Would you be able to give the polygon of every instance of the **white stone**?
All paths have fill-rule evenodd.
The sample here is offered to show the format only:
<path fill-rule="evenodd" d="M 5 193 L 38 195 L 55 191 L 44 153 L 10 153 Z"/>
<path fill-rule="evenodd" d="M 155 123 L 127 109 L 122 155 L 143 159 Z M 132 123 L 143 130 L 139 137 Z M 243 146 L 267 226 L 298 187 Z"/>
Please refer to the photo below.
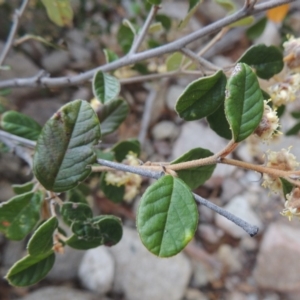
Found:
<path fill-rule="evenodd" d="M 168 139 L 172 140 L 177 137 L 179 130 L 175 124 L 173 122 L 169 121 L 162 121 L 158 123 L 153 127 L 152 132 L 153 138 L 156 140 Z"/>
<path fill-rule="evenodd" d="M 109 249 L 113 255 L 116 263 L 115 278 L 115 291 L 124 291 L 126 299 L 135 300 L 148 300 L 159 299 L 178 300 L 182 299 L 191 276 L 192 270 L 189 260 L 182 253 L 170 258 L 160 258 L 155 256 L 148 251 L 141 242 L 135 230 L 124 227 L 124 231 L 122 239 L 117 245 Z"/>
<path fill-rule="evenodd" d="M 226 210 L 233 214 L 252 225 L 255 225 L 259 227 L 260 233 L 263 229 L 263 225 L 261 221 L 257 215 L 253 210 L 249 204 L 247 200 L 247 195 L 243 194 L 245 195 L 240 195 L 233 198 L 224 208 Z M 215 220 L 217 225 L 218 226 L 230 235 L 235 238 L 241 238 L 249 235 L 243 229 L 219 214 L 216 214 Z"/>
<path fill-rule="evenodd" d="M 219 247 L 218 252 L 218 257 L 223 264 L 224 264 L 225 268 L 229 273 L 233 273 L 241 271 L 242 267 L 241 258 L 241 253 L 239 249 L 237 248 L 233 248 L 229 245 L 228 244 L 224 244 Z"/>
<path fill-rule="evenodd" d="M 166 97 L 166 103 L 168 107 L 170 110 L 174 110 L 176 103 L 179 97 L 183 92 L 185 89 L 185 88 L 179 85 L 174 85 L 170 86 L 167 92 Z"/>
<path fill-rule="evenodd" d="M 112 256 L 107 249 L 103 246 L 92 249 L 90 249 L 85 253 L 78 270 L 78 275 L 81 282 L 84 287 L 93 292 L 100 294 L 106 293 L 111 290 L 113 284 L 115 264 Z"/>
<path fill-rule="evenodd" d="M 277 45 L 278 47 L 281 43 L 281 39 L 279 31 L 279 24 L 273 23 L 272 21 L 268 21 L 266 25 L 265 29 L 263 33 L 260 37 L 255 40 L 255 44 L 262 44 L 262 43 L 268 46 L 273 45 Z"/>
<path fill-rule="evenodd" d="M 175 159 L 194 148 L 201 147 L 209 150 L 215 153 L 221 150 L 227 145 L 228 141 L 220 137 L 207 126 L 199 122 L 188 122 L 183 125 L 181 132 L 173 147 L 172 158 Z M 218 176 L 222 177 L 229 176 L 237 167 L 223 164 L 218 164 L 215 169 L 213 176 Z"/>
<path fill-rule="evenodd" d="M 55 51 L 45 56 L 44 56 L 42 60 L 42 66 L 50 73 L 57 73 L 63 70 L 68 64 L 70 60 L 70 56 L 69 56 L 68 52 L 64 51 Z"/>

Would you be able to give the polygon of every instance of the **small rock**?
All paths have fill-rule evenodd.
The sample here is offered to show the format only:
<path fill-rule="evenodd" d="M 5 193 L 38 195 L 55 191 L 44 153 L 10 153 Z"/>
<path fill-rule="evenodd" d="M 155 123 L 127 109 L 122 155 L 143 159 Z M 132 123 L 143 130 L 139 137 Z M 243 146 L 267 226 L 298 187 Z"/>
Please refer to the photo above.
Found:
<path fill-rule="evenodd" d="M 85 39 L 85 35 L 83 31 L 76 29 L 72 29 L 67 32 L 66 37 L 69 42 L 75 43 L 80 45 L 84 45 Z"/>
<path fill-rule="evenodd" d="M 221 68 L 227 67 L 233 64 L 234 62 L 229 58 L 222 55 L 217 55 L 212 58 L 212 62 L 217 66 Z"/>
<path fill-rule="evenodd" d="M 224 208 L 226 210 L 252 225 L 255 225 L 259 227 L 260 233 L 263 229 L 263 225 L 261 221 L 257 215 L 252 209 L 247 200 L 247 196 L 245 194 L 243 195 L 234 197 Z M 248 235 L 248 233 L 228 219 L 218 214 L 217 213 L 215 219 L 217 226 L 218 226 L 230 235 L 235 238 L 240 238 Z"/>
<path fill-rule="evenodd" d="M 80 62 L 80 65 L 88 64 L 89 63 L 91 58 L 91 54 L 90 51 L 83 46 L 77 45 L 79 44 L 72 43 L 69 47 L 71 56 L 75 61 Z"/>
<path fill-rule="evenodd" d="M 228 271 L 228 273 L 232 273 L 239 272 L 242 268 L 243 267 L 241 261 L 241 253 L 239 249 L 237 248 L 232 248 L 230 245 L 226 244 L 222 244 L 218 250 L 218 254 L 217 254 L 219 258 L 223 263 L 226 271 Z"/>
<path fill-rule="evenodd" d="M 220 137 L 210 129 L 210 128 L 199 122 L 190 122 L 183 124 L 183 125 L 179 136 L 174 144 L 172 158 L 175 159 L 194 148 L 201 147 L 209 150 L 214 153 L 218 152 L 227 145 L 228 142 L 224 139 Z M 228 176 L 237 168 L 232 166 L 223 164 L 218 164 L 214 171 L 213 176 L 218 177 L 218 176 L 223 177 Z"/>
<path fill-rule="evenodd" d="M 0 181 L 0 192 L 1 190 L 0 197 L 0 202 L 9 200 L 11 198 L 15 195 L 12 188 L 11 183 L 7 181 L 2 181 L 4 180 Z"/>
<path fill-rule="evenodd" d="M 158 155 L 162 155 L 166 157 L 169 157 L 172 151 L 170 143 L 164 140 L 159 140 L 161 141 L 154 141 L 153 145 Z"/>
<path fill-rule="evenodd" d="M 245 294 L 235 291 L 232 292 L 228 295 L 227 295 L 226 299 L 231 300 L 247 300 L 247 298 Z"/>
<path fill-rule="evenodd" d="M 114 274 L 114 261 L 111 254 L 109 252 L 104 246 L 102 246 L 86 251 L 79 267 L 78 275 L 83 286 L 89 290 L 96 293 L 103 294 L 111 290 L 113 284 Z"/>
<path fill-rule="evenodd" d="M 178 132 L 179 130 L 175 124 L 173 122 L 169 121 L 162 121 L 158 123 L 152 128 L 152 134 L 154 139 L 157 140 L 168 139 L 172 140 L 178 136 Z"/>
<path fill-rule="evenodd" d="M 60 286 L 52 286 L 54 287 L 48 286 L 50 287 L 44 287 L 37 290 L 22 298 L 20 299 L 23 300 L 76 300 L 105 300 L 105 298 L 99 298 L 99 296 L 96 296 L 92 294 L 78 290 Z"/>
<path fill-rule="evenodd" d="M 68 52 L 64 51 L 55 51 L 51 53 L 44 56 L 42 60 L 42 65 L 50 74 L 57 73 L 63 70 L 68 64 L 70 60 L 70 56 L 69 56 Z"/>
<path fill-rule="evenodd" d="M 198 260 L 193 260 L 193 274 L 192 285 L 199 288 L 203 287 L 214 281 L 218 280 L 221 276 L 221 268 L 215 268 L 209 264 Z"/>
<path fill-rule="evenodd" d="M 177 101 L 179 97 L 185 89 L 184 87 L 177 85 L 173 85 L 169 87 L 166 97 L 166 103 L 168 108 L 172 111 L 174 111 L 175 106 Z"/>
<path fill-rule="evenodd" d="M 269 20 L 268 20 L 265 28 L 262 35 L 258 38 L 255 40 L 255 44 L 257 44 L 257 45 L 262 43 L 266 45 L 267 46 L 272 46 L 270 45 L 279 46 L 281 43 L 281 39 L 280 34 L 278 30 L 278 24 L 275 23 Z"/>
<path fill-rule="evenodd" d="M 280 292 L 292 292 L 296 291 L 300 293 L 299 278 L 300 262 L 299 258 L 300 254 L 300 239 L 299 241 L 300 232 L 300 228 L 294 228 L 284 224 L 276 223 L 270 225 L 263 237 L 260 248 L 258 257 L 254 271 L 254 277 L 259 287 L 274 290 Z"/>
<path fill-rule="evenodd" d="M 187 288 L 184 298 L 184 300 L 208 300 L 208 298 L 200 291 L 196 289 L 189 288 L 188 290 Z"/>
<path fill-rule="evenodd" d="M 122 239 L 119 244 L 109 249 L 114 257 L 116 265 L 115 278 L 115 284 L 114 289 L 117 291 L 122 291 L 126 294 L 126 299 L 135 300 L 147 300 L 160 299 L 177 300 L 182 299 L 190 278 L 192 270 L 189 260 L 181 253 L 171 258 L 165 259 L 159 258 L 150 253 L 142 244 L 135 230 L 124 227 L 124 231 Z"/>
<path fill-rule="evenodd" d="M 211 209 L 203 205 L 199 205 L 198 207 L 199 213 L 201 217 L 201 220 L 202 222 L 213 223 L 215 216 L 215 212 Z"/>
<path fill-rule="evenodd" d="M 223 231 L 209 224 L 200 224 L 198 228 L 199 232 L 200 238 L 212 244 L 216 244 L 224 234 Z"/>
<path fill-rule="evenodd" d="M 241 239 L 240 244 L 241 249 L 245 250 L 246 251 L 253 251 L 257 250 L 258 246 L 257 240 L 256 239 L 249 236 L 246 236 Z"/>
<path fill-rule="evenodd" d="M 77 276 L 79 265 L 84 254 L 84 252 L 69 247 L 65 247 L 65 253 L 63 254 L 57 254 L 56 257 L 55 263 L 53 267 L 47 276 L 48 279 L 61 281 L 73 279 L 77 277 Z"/>
<path fill-rule="evenodd" d="M 234 178 L 230 177 L 226 177 L 223 182 L 222 185 L 222 194 L 221 196 L 223 201 L 226 203 L 232 199 L 235 196 L 239 194 L 244 190 L 240 183 Z"/>

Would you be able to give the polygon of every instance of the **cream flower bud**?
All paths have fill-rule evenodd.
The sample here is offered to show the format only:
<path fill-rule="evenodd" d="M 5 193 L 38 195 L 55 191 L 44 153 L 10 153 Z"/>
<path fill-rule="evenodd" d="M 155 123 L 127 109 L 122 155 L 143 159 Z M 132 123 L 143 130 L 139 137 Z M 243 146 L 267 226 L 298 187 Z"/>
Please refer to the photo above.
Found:
<path fill-rule="evenodd" d="M 266 165 L 267 167 L 279 170 L 286 171 L 291 171 L 296 170 L 296 169 L 299 165 L 299 164 L 296 160 L 295 156 L 289 152 L 291 148 L 287 149 L 282 149 L 282 150 L 278 152 L 270 151 L 267 152 L 267 161 Z M 281 193 L 282 191 L 282 184 L 280 180 L 277 176 L 273 176 L 268 174 L 263 174 L 264 181 L 262 184 L 265 188 L 269 188 L 272 191 L 276 193 Z"/>
<path fill-rule="evenodd" d="M 290 37 L 289 40 L 284 43 L 283 42 L 284 52 L 284 60 L 289 68 L 294 71 L 299 73 L 300 69 L 300 38 L 298 38 Z"/>
<path fill-rule="evenodd" d="M 300 189 L 297 187 L 293 189 L 293 190 L 291 193 L 286 195 L 287 200 L 286 201 L 284 210 L 280 213 L 284 216 L 288 217 L 288 218 L 291 222 L 292 217 L 300 217 Z"/>
<path fill-rule="evenodd" d="M 268 141 L 272 139 L 275 136 L 279 134 L 278 127 L 279 129 L 279 119 L 275 110 L 274 110 L 268 105 L 268 101 L 264 100 L 264 111 L 263 116 L 260 123 L 254 132 L 256 135 L 264 141 Z"/>
<path fill-rule="evenodd" d="M 277 107 L 287 104 L 287 103 L 295 101 L 296 98 L 299 97 L 300 75 L 300 74 L 295 74 L 288 77 L 282 82 L 277 83 L 269 87 L 268 90 L 270 94 L 273 104 Z"/>

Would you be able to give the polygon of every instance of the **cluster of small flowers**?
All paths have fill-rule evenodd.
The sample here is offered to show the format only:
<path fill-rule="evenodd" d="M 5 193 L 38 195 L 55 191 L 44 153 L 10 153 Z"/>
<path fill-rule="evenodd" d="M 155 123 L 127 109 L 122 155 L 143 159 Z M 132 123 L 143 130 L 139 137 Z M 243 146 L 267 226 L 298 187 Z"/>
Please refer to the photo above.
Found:
<path fill-rule="evenodd" d="M 125 192 L 124 197 L 123 199 L 128 202 L 131 202 L 138 193 L 142 182 L 142 179 L 140 175 L 135 174 L 127 172 L 117 171 L 118 170 L 114 171 L 111 171 L 106 173 L 105 180 L 107 184 L 109 184 L 120 187 L 121 186 L 125 186 Z M 135 153 L 131 152 L 129 152 L 126 157 L 123 161 L 123 163 L 132 166 L 138 166 L 139 162 Z"/>
<path fill-rule="evenodd" d="M 269 87 L 269 92 L 274 105 L 278 107 L 294 101 L 300 97 L 300 73 L 299 75 L 300 69 L 300 38 L 291 37 L 283 44 L 284 50 L 284 60 L 288 69 L 287 77 L 281 82 L 279 82 Z"/>
<path fill-rule="evenodd" d="M 285 207 L 283 211 L 280 213 L 284 216 L 289 217 L 287 218 L 291 221 L 293 216 L 298 217 L 300 217 L 300 189 L 297 187 L 293 189 L 293 190 L 291 193 L 286 195 Z"/>
<path fill-rule="evenodd" d="M 300 164 L 296 161 L 296 157 L 292 154 L 290 152 L 290 148 L 288 149 L 282 149 L 282 150 L 278 152 L 273 151 L 269 151 L 265 154 L 267 154 L 267 158 L 266 167 L 268 167 L 274 169 L 285 171 L 295 171 L 299 165 Z M 281 193 L 282 191 L 282 184 L 280 178 L 277 176 L 272 175 L 268 174 L 263 174 L 264 181 L 262 184 L 265 188 L 269 188 L 272 191 L 276 193 Z"/>

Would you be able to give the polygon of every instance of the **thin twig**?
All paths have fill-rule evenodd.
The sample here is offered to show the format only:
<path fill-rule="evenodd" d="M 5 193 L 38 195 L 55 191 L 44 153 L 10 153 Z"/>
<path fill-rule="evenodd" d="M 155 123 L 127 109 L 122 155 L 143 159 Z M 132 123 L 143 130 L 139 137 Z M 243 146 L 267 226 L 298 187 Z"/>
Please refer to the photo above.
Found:
<path fill-rule="evenodd" d="M 146 35 L 151 23 L 159 8 L 159 6 L 153 5 L 151 8 L 146 20 L 141 30 L 136 36 L 134 40 L 130 50 L 128 54 L 129 56 L 137 52 L 140 46 L 145 38 Z"/>
<path fill-rule="evenodd" d="M 139 133 L 138 140 L 139 140 L 141 145 L 143 145 L 146 137 L 147 131 L 149 127 L 152 112 L 153 104 L 157 96 L 157 91 L 156 89 L 152 87 L 146 99 L 145 103 L 144 110 L 142 118 L 140 131 Z"/>
<path fill-rule="evenodd" d="M 189 49 L 185 48 L 181 49 L 182 54 L 183 53 L 187 56 L 201 65 L 211 70 L 217 71 L 215 70 L 219 70 L 221 69 L 217 66 L 208 61 L 200 56 L 199 56 Z"/>
<path fill-rule="evenodd" d="M 134 77 L 121 79 L 119 80 L 122 85 L 148 81 L 160 79 L 167 77 L 172 77 L 177 75 L 181 75 L 182 73 L 178 70 L 179 71 L 174 71 L 162 73 L 148 74 L 149 75 L 136 76 Z"/>
<path fill-rule="evenodd" d="M 35 149 L 36 142 L 35 142 L 31 140 L 14 135 L 2 130 L 0 130 L 0 140 L 7 139 L 12 140 L 18 143 L 26 146 L 33 149 L 34 147 Z"/>
<path fill-rule="evenodd" d="M 3 63 L 6 58 L 7 55 L 12 46 L 14 38 L 16 34 L 19 24 L 20 19 L 24 12 L 29 1 L 30 0 L 24 0 L 22 3 L 22 4 L 19 9 L 15 10 L 15 12 L 13 18 L 13 24 L 10 31 L 9 35 L 6 42 L 4 46 L 4 48 L 0 56 L 0 65 L 1 67 Z"/>
<path fill-rule="evenodd" d="M 247 16 L 256 14 L 271 8 L 296 1 L 297 0 L 278 0 L 276 1 L 270 1 L 255 5 L 255 7 L 251 10 L 246 10 L 242 9 L 233 14 L 228 16 L 209 25 L 174 41 L 159 47 L 130 55 L 125 56 L 117 60 L 102 66 L 98 67 L 77 75 L 65 77 L 51 78 L 45 77 L 38 79 L 36 77 L 26 78 L 17 78 L 0 82 L 0 88 L 15 87 L 35 87 L 39 86 L 52 87 L 60 87 L 73 85 L 77 85 L 91 79 L 96 71 L 102 71 L 106 72 L 115 70 L 124 66 L 131 65 L 141 61 L 155 57 L 158 57 L 164 54 L 179 51 L 184 47 L 194 41 L 221 29 L 222 28 Z"/>

